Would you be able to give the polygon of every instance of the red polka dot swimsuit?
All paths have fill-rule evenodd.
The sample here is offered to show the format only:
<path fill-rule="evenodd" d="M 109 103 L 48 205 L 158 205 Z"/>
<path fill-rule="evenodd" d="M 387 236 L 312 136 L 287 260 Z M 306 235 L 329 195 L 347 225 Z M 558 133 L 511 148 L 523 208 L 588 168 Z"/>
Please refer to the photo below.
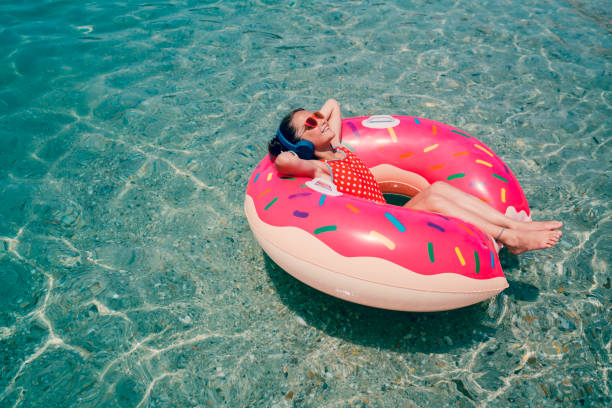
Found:
<path fill-rule="evenodd" d="M 374 201 L 378 203 L 386 203 L 381 190 L 368 167 L 355 155 L 348 149 L 342 146 L 337 146 L 333 149 L 339 150 L 345 153 L 345 158 L 336 160 L 321 160 L 330 166 L 332 173 L 333 181 L 336 186 L 338 191 L 348 194 Z"/>

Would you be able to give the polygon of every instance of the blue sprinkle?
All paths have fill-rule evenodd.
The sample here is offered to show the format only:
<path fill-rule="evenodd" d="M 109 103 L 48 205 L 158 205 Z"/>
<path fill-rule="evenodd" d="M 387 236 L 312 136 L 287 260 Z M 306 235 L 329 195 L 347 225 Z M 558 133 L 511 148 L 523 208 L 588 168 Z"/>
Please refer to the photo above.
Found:
<path fill-rule="evenodd" d="M 494 255 L 493 251 L 490 252 L 491 256 L 491 268 L 494 269 Z"/>
<path fill-rule="evenodd" d="M 419 119 L 415 117 L 414 120 L 417 125 L 419 125 L 420 124 Z"/>
<path fill-rule="evenodd" d="M 297 193 L 289 196 L 288 198 L 291 199 L 302 196 L 308 196 L 312 194 L 309 192 L 305 192 L 303 193 Z"/>
<path fill-rule="evenodd" d="M 319 202 L 319 206 L 322 206 L 324 203 L 326 195 L 322 195 L 320 198 Z"/>
<path fill-rule="evenodd" d="M 442 232 L 445 232 L 444 228 L 443 228 L 440 226 L 436 224 L 429 222 L 428 221 L 427 225 L 436 229 L 437 229 Z"/>
<path fill-rule="evenodd" d="M 450 221 L 448 220 L 450 219 L 440 214 L 436 213 L 432 213 L 432 214 L 440 217 L 446 220 L 446 221 Z"/>
<path fill-rule="evenodd" d="M 300 218 L 304 218 L 308 217 L 309 213 L 305 212 L 302 212 L 297 210 L 295 211 L 294 211 L 293 215 Z"/>
<path fill-rule="evenodd" d="M 385 213 L 385 217 L 401 232 L 405 232 L 406 230 L 405 226 L 393 216 L 393 215 L 389 213 Z"/>
<path fill-rule="evenodd" d="M 353 134 L 356 138 L 358 138 L 360 137 L 359 132 L 357 128 L 353 122 L 347 122 L 348 127 L 352 130 Z"/>
<path fill-rule="evenodd" d="M 256 182 L 260 174 L 261 173 L 257 173 L 253 181 L 254 182 Z"/>

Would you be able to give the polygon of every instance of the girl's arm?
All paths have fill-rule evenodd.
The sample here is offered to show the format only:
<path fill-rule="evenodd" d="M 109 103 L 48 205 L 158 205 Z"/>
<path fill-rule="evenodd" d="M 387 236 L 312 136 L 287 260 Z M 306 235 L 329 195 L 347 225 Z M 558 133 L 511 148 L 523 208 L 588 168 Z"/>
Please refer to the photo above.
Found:
<path fill-rule="evenodd" d="M 342 118 L 340 106 L 338 102 L 334 99 L 330 99 L 325 102 L 325 104 L 321 107 L 320 112 L 323 113 L 331 129 L 335 133 L 335 137 L 332 139 L 332 145 L 335 146 L 340 144 L 342 140 L 341 131 L 341 122 Z"/>
<path fill-rule="evenodd" d="M 275 161 L 275 166 L 278 172 L 282 174 L 298 176 L 303 176 L 313 178 L 323 178 L 330 181 L 329 171 L 327 167 L 324 163 L 317 160 L 304 160 L 289 152 L 285 151 L 278 155 Z"/>

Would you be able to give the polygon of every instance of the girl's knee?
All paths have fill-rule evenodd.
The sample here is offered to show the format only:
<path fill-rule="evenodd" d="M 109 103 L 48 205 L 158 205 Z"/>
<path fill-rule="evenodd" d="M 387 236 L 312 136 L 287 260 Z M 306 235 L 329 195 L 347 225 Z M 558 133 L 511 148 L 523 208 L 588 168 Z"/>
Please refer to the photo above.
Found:
<path fill-rule="evenodd" d="M 450 185 L 445 182 L 441 181 L 437 181 L 433 183 L 432 183 L 429 189 L 432 193 L 444 195 L 444 193 L 448 191 L 451 187 Z"/>

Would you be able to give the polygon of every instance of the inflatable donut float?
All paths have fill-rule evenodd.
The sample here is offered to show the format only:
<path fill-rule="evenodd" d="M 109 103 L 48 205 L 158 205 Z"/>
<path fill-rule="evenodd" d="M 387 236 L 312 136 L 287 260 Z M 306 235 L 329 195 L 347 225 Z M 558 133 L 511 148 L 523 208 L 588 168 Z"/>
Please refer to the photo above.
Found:
<path fill-rule="evenodd" d="M 278 173 L 270 157 L 266 155 L 256 167 L 249 179 L 245 199 L 245 213 L 253 234 L 263 249 L 278 265 L 300 281 L 323 292 L 352 302 L 380 308 L 407 311 L 437 311 L 459 308 L 479 302 L 498 294 L 508 286 L 497 255 L 497 249 L 493 239 L 472 225 L 456 218 L 387 204 L 381 204 L 337 192 L 333 185 L 301 177 L 288 177 Z M 512 172 L 490 148 L 466 132 L 445 124 L 419 117 L 382 115 L 378 116 L 347 118 L 342 121 L 342 144 L 354 152 L 371 170 L 384 193 L 393 193 L 411 196 L 437 181 L 444 181 L 479 198 L 504 214 L 528 220 L 530 211 L 523 191 Z"/>

